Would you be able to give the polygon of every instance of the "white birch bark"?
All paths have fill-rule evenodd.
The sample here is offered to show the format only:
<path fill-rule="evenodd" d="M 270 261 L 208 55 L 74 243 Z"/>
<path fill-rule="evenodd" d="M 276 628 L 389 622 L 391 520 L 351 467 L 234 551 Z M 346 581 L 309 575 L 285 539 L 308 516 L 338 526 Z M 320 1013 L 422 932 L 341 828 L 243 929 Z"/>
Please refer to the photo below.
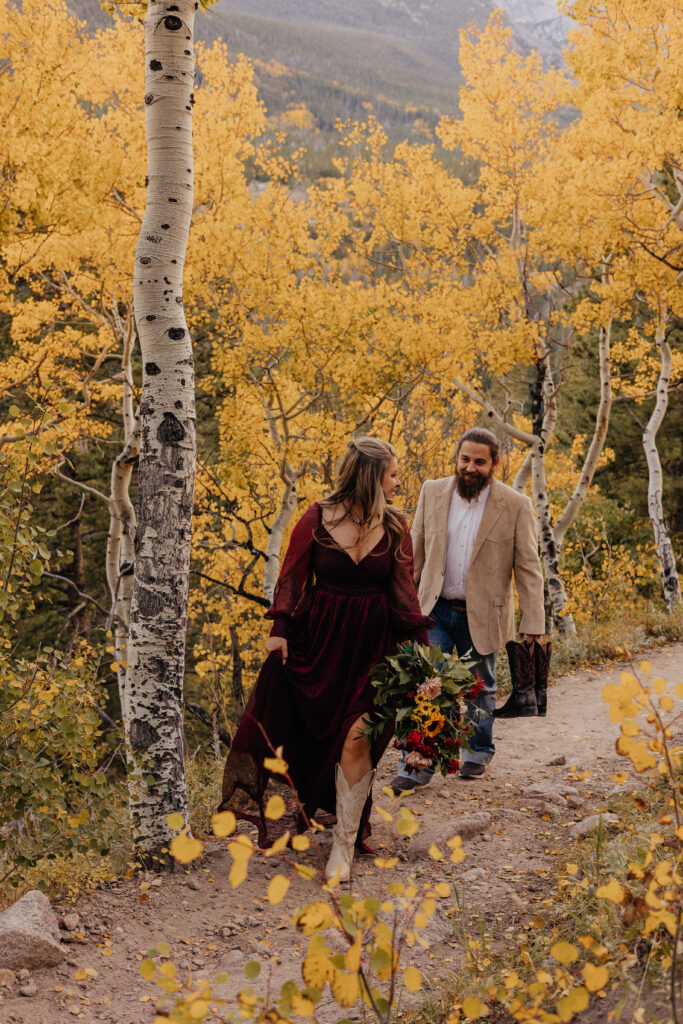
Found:
<path fill-rule="evenodd" d="M 114 630 L 115 659 L 119 667 L 117 673 L 124 736 L 128 752 L 130 714 L 127 684 L 128 645 L 131 601 L 133 592 L 134 548 L 136 517 L 129 491 L 134 466 L 138 459 L 140 447 L 140 422 L 139 411 L 135 411 L 132 372 L 132 354 L 135 338 L 134 320 L 130 317 L 124 334 L 122 364 L 122 417 L 124 434 L 122 450 L 112 464 L 109 501 L 110 521 L 105 563 L 107 580 L 111 597 L 110 621 Z"/>
<path fill-rule="evenodd" d="M 671 349 L 666 337 L 667 314 L 659 318 L 655 338 L 660 354 L 661 364 L 657 385 L 655 406 L 643 434 L 643 445 L 648 467 L 648 509 L 653 528 L 655 543 L 660 564 L 663 593 L 668 609 L 671 613 L 681 600 L 681 591 L 675 556 L 664 515 L 663 504 L 663 472 L 656 442 L 656 436 L 667 411 L 672 359 Z"/>
<path fill-rule="evenodd" d="M 192 99 L 194 80 L 193 32 L 195 0 L 149 0 L 145 24 L 145 96 L 148 154 L 148 184 L 147 205 L 135 255 L 134 304 L 143 365 L 141 435 L 134 585 L 131 605 L 127 686 L 131 756 L 146 785 L 132 784 L 129 793 L 129 805 L 138 855 L 146 863 L 160 863 L 172 837 L 165 818 L 174 811 L 188 817 L 183 751 L 183 683 L 192 515 L 196 454 L 193 353 L 182 305 L 182 275 L 193 202 Z"/>
<path fill-rule="evenodd" d="M 280 552 L 285 532 L 297 508 L 298 500 L 296 487 L 298 475 L 289 463 L 282 463 L 280 474 L 284 487 L 278 514 L 270 530 L 265 551 L 265 564 L 263 578 L 262 591 L 265 598 L 271 603 L 279 572 L 280 560 Z"/>
<path fill-rule="evenodd" d="M 599 335 L 598 352 L 600 387 L 600 398 L 595 423 L 594 433 L 575 488 L 561 515 L 554 525 L 555 543 L 561 548 L 566 532 L 574 523 L 591 486 L 597 465 L 606 440 L 613 397 L 612 386 L 610 349 L 611 341 L 612 318 L 605 327 L 600 326 Z"/>

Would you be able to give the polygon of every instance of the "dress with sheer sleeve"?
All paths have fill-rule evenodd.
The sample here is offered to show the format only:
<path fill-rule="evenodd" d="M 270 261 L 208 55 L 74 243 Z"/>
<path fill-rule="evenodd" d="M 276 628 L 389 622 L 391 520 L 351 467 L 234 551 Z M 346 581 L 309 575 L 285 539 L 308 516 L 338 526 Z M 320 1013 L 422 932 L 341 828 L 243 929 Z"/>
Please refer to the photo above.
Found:
<path fill-rule="evenodd" d="M 411 538 L 406 524 L 398 545 L 386 531 L 373 548 L 358 563 L 334 540 L 323 523 L 321 505 L 313 504 L 295 525 L 267 617 L 274 620 L 272 635 L 287 638 L 287 663 L 278 649 L 266 657 L 232 743 L 225 767 L 221 810 L 232 810 L 238 817 L 257 826 L 260 846 L 269 846 L 283 831 L 301 829 L 320 810 L 335 813 L 335 770 L 345 739 L 355 722 L 372 714 L 374 690 L 367 680 L 372 669 L 395 651 L 400 642 L 412 638 L 424 643 L 431 620 L 421 615 L 413 575 Z M 280 746 L 299 800 L 284 784 L 283 776 L 268 772 L 263 762 Z M 283 797 L 288 811 L 277 822 L 268 819 L 264 811 L 269 797 L 276 792 Z M 376 765 L 390 738 L 389 733 L 373 740 L 370 753 Z M 361 823 L 360 837 L 369 834 L 369 802 Z"/>
<path fill-rule="evenodd" d="M 305 595 L 311 591 L 313 583 L 313 547 L 315 540 L 315 533 L 319 523 L 319 513 L 317 504 L 310 507 L 296 524 L 291 535 L 286 555 L 282 565 L 274 591 L 272 605 L 264 617 L 274 620 L 269 636 L 286 638 L 291 631 L 291 622 Z"/>

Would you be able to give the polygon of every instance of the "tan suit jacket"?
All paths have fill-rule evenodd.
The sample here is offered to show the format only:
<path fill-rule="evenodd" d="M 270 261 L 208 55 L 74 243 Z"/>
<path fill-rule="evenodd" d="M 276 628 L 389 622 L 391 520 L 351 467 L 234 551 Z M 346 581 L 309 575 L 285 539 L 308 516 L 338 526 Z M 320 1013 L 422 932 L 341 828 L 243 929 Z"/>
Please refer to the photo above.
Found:
<path fill-rule="evenodd" d="M 475 540 L 467 576 L 466 595 L 468 624 L 475 649 L 482 655 L 496 651 L 515 635 L 512 584 L 513 570 L 521 614 L 520 632 L 539 636 L 545 632 L 543 577 L 538 554 L 538 545 L 533 508 L 528 498 L 493 478 L 490 491 Z M 415 576 L 422 613 L 428 616 L 441 594 L 445 569 L 448 517 L 455 481 L 453 477 L 426 481 L 422 488 L 411 533 L 413 542 Z"/>

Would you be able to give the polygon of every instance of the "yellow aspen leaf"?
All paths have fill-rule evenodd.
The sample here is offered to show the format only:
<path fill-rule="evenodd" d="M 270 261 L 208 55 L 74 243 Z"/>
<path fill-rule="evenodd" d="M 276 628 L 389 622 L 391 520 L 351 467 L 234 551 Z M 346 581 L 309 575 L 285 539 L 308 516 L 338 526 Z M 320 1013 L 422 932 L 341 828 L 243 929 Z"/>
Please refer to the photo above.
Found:
<path fill-rule="evenodd" d="M 313 932 L 326 929 L 331 925 L 334 919 L 334 914 L 332 909 L 326 902 L 320 901 L 316 901 L 308 906 L 298 916 L 296 920 L 297 927 L 300 927 L 305 935 L 311 935 Z"/>
<path fill-rule="evenodd" d="M 157 976 L 157 966 L 154 961 L 147 956 L 140 965 L 140 976 L 146 981 L 150 981 Z"/>
<path fill-rule="evenodd" d="M 652 673 L 652 667 L 651 663 L 647 660 L 640 661 L 639 669 L 643 674 L 648 675 Z"/>
<path fill-rule="evenodd" d="M 379 858 L 381 857 L 374 858 L 374 864 L 378 867 L 384 869 L 393 869 L 399 861 L 397 856 L 389 858 Z"/>
<path fill-rule="evenodd" d="M 451 893 L 451 887 L 446 882 L 442 882 L 436 884 L 434 888 L 439 897 L 443 898 L 448 897 Z"/>
<path fill-rule="evenodd" d="M 160 965 L 159 969 L 159 973 L 163 976 L 169 978 L 175 978 L 176 972 L 174 964 L 169 962 L 165 962 Z"/>
<path fill-rule="evenodd" d="M 185 822 L 182 814 L 175 812 L 176 813 L 169 814 L 166 819 L 167 825 L 171 830 L 178 830 L 184 827 Z"/>
<path fill-rule="evenodd" d="M 568 874 L 575 875 L 578 871 L 578 865 L 574 863 L 566 863 L 565 869 Z"/>
<path fill-rule="evenodd" d="M 414 927 L 417 929 L 423 929 L 427 927 L 429 923 L 429 918 L 424 912 L 420 912 L 415 915 L 414 922 Z"/>
<path fill-rule="evenodd" d="M 180 863 L 185 864 L 197 859 L 201 854 L 204 848 L 204 844 L 200 841 L 186 834 L 181 834 L 172 839 L 170 845 L 170 852 L 174 859 Z"/>
<path fill-rule="evenodd" d="M 463 1014 L 470 1020 L 477 1020 L 488 1015 L 489 1009 L 487 1005 L 482 1002 L 476 997 L 472 996 L 468 996 L 463 1001 L 461 1007 Z"/>
<path fill-rule="evenodd" d="M 513 970 L 513 971 L 507 973 L 504 978 L 504 985 L 508 990 L 512 990 L 520 986 L 521 980 L 517 972 Z"/>
<path fill-rule="evenodd" d="M 607 884 L 599 887 L 596 891 L 596 895 L 600 898 L 604 898 L 616 903 L 622 903 L 625 897 L 625 891 L 616 879 L 611 879 Z"/>
<path fill-rule="evenodd" d="M 383 808 L 377 805 L 373 808 L 385 822 L 389 822 L 393 820 L 393 816 L 387 811 Z"/>
<path fill-rule="evenodd" d="M 540 969 L 536 972 L 536 977 L 539 982 L 544 985 L 548 985 L 553 983 L 553 978 L 551 974 L 544 970 Z"/>
<path fill-rule="evenodd" d="M 428 851 L 430 857 L 434 860 L 439 861 L 443 859 L 443 854 L 441 850 L 435 844 L 431 844 Z"/>
<path fill-rule="evenodd" d="M 610 779 L 618 785 L 622 785 L 626 782 L 628 777 L 625 773 L 620 771 L 610 775 Z"/>
<path fill-rule="evenodd" d="M 623 735 L 631 737 L 634 737 L 640 734 L 640 726 L 634 721 L 630 720 L 626 720 L 621 723 L 620 729 Z"/>
<path fill-rule="evenodd" d="M 336 1002 L 342 1007 L 348 1008 L 354 1005 L 359 997 L 359 982 L 357 973 L 349 973 L 339 970 L 335 970 L 331 983 L 332 992 Z"/>
<path fill-rule="evenodd" d="M 358 972 L 360 968 L 362 949 L 362 933 L 359 929 L 357 933 L 354 941 L 345 954 L 344 961 L 346 969 L 353 972 Z"/>
<path fill-rule="evenodd" d="M 79 969 L 74 974 L 74 979 L 78 981 L 87 979 L 87 975 L 85 969 Z M 156 968 L 154 968 L 154 975 L 156 972 Z"/>
<path fill-rule="evenodd" d="M 291 997 L 291 1004 L 292 1010 L 297 1016 L 306 1017 L 312 1016 L 315 1008 L 315 1005 L 311 999 L 304 995 L 295 992 Z"/>
<path fill-rule="evenodd" d="M 683 699 L 683 683 L 677 683 L 674 688 L 674 693 L 677 698 Z"/>
<path fill-rule="evenodd" d="M 409 992 L 416 992 L 420 990 L 422 986 L 422 975 L 415 967 L 408 967 L 403 973 L 403 981 L 406 988 Z"/>
<path fill-rule="evenodd" d="M 311 865 L 303 864 L 297 862 L 294 866 L 296 871 L 299 875 L 301 877 L 307 880 L 311 880 L 316 877 L 317 872 L 316 868 Z"/>
<path fill-rule="evenodd" d="M 574 945 L 565 941 L 560 941 L 551 946 L 550 952 L 554 959 L 566 966 L 573 962 L 578 956 L 578 951 Z"/>
<path fill-rule="evenodd" d="M 669 695 L 665 695 L 659 698 L 659 703 L 660 707 L 667 713 L 669 713 L 674 709 L 675 705 L 674 699 Z"/>
<path fill-rule="evenodd" d="M 236 818 L 233 812 L 229 811 L 217 812 L 212 816 L 211 821 L 213 832 L 216 837 L 226 837 L 234 832 L 236 825 Z"/>
<path fill-rule="evenodd" d="M 464 850 L 460 847 L 458 847 L 453 850 L 449 859 L 453 863 L 459 863 L 464 860 L 466 855 Z"/>
<path fill-rule="evenodd" d="M 292 842 L 291 844 L 293 849 L 298 852 L 304 852 L 310 847 L 310 842 L 307 836 L 303 835 L 297 835 L 292 838 Z"/>
<path fill-rule="evenodd" d="M 595 944 L 595 940 L 593 936 L 587 935 L 585 936 L 580 936 L 578 939 L 579 943 L 586 949 L 592 948 Z"/>
<path fill-rule="evenodd" d="M 407 818 L 401 818 L 397 824 L 397 831 L 402 835 L 410 837 L 415 834 L 419 827 L 417 822 L 413 819 Z"/>
<path fill-rule="evenodd" d="M 595 965 L 591 963 L 586 963 L 582 969 L 582 973 L 586 987 L 589 992 L 596 992 L 605 987 L 609 979 L 609 973 L 607 968 L 603 965 Z"/>
<path fill-rule="evenodd" d="M 430 898 L 426 898 L 422 904 L 422 909 L 426 915 L 431 916 L 435 913 L 436 909 L 436 904 L 434 900 Z"/>
<path fill-rule="evenodd" d="M 279 795 L 275 794 L 268 799 L 264 813 L 266 817 L 272 820 L 278 820 L 284 815 L 286 808 L 283 798 Z"/>
<path fill-rule="evenodd" d="M 662 694 L 666 688 L 666 681 L 664 677 L 659 677 L 654 680 L 652 686 L 653 690 L 656 695 Z"/>
<path fill-rule="evenodd" d="M 322 990 L 327 981 L 331 981 L 334 976 L 335 969 L 326 953 L 309 953 L 306 957 L 302 966 L 302 973 L 304 980 L 308 986 Z"/>
<path fill-rule="evenodd" d="M 279 904 L 285 896 L 290 886 L 290 881 L 283 875 L 277 874 L 269 882 L 266 899 L 272 904 Z"/>
<path fill-rule="evenodd" d="M 287 831 L 275 841 L 269 849 L 265 851 L 265 857 L 271 857 L 279 853 L 286 848 L 288 842 L 290 837 L 290 832 Z"/>
<path fill-rule="evenodd" d="M 197 999 L 190 1005 L 189 1012 L 190 1018 L 194 1020 L 202 1020 L 205 1016 L 209 1009 L 210 1003 L 204 999 Z"/>
<path fill-rule="evenodd" d="M 274 774 L 280 774 L 285 775 L 287 772 L 289 767 L 286 761 L 280 757 L 270 757 L 264 759 L 263 765 L 266 770 Z"/>
<path fill-rule="evenodd" d="M 246 879 L 247 873 L 247 865 L 249 860 L 253 854 L 254 848 L 251 839 L 244 835 L 240 835 L 239 837 L 228 844 L 228 850 L 234 860 L 230 867 L 229 878 L 230 885 L 234 888 L 241 884 Z"/>
<path fill-rule="evenodd" d="M 568 995 L 560 999 L 557 1004 L 557 1013 L 563 1023 L 570 1021 L 577 1014 L 582 1012 L 588 1007 L 590 1000 L 589 991 L 583 986 L 579 986 L 571 990 Z"/>
<path fill-rule="evenodd" d="M 635 769 L 640 773 L 656 766 L 656 759 L 651 752 L 649 752 L 644 742 L 640 741 L 632 744 L 628 754 Z"/>

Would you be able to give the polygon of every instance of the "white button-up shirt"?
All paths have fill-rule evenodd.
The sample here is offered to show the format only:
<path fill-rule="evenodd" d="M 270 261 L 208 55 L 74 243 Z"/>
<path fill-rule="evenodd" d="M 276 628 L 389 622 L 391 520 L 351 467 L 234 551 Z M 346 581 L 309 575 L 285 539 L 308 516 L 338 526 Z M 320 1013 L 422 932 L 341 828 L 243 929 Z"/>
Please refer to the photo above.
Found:
<path fill-rule="evenodd" d="M 490 491 L 490 483 L 474 498 L 469 501 L 462 498 L 455 487 L 451 500 L 448 519 L 446 560 L 442 596 L 451 599 L 466 599 L 466 581 L 474 543 Z"/>

